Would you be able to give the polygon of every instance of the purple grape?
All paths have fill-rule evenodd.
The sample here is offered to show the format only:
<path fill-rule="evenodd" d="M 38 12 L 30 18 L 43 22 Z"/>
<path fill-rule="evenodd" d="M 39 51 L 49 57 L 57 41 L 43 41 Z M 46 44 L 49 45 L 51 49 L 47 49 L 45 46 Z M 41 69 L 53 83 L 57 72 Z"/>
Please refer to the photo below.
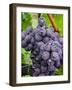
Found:
<path fill-rule="evenodd" d="M 48 59 L 47 62 L 48 66 L 54 65 L 54 61 L 50 59 Z"/>
<path fill-rule="evenodd" d="M 49 52 L 45 51 L 42 53 L 42 59 L 45 60 L 49 59 L 49 55 L 50 56 Z"/>
<path fill-rule="evenodd" d="M 51 45 L 48 43 L 47 43 L 44 48 L 45 51 L 50 51 L 51 49 Z"/>
<path fill-rule="evenodd" d="M 39 31 L 41 36 L 45 36 L 46 34 L 46 30 L 44 29 L 40 29 Z"/>
<path fill-rule="evenodd" d="M 41 66 L 41 72 L 43 73 L 47 71 L 47 67 L 43 66 Z"/>
<path fill-rule="evenodd" d="M 47 36 L 52 38 L 54 33 L 53 31 L 48 28 L 47 31 Z"/>
<path fill-rule="evenodd" d="M 27 47 L 29 48 L 29 52 L 31 50 L 33 46 L 31 45 L 33 44 L 28 44 L 28 46 Z"/>
<path fill-rule="evenodd" d="M 40 47 L 40 50 L 44 50 L 45 46 L 44 42 Z"/>
<path fill-rule="evenodd" d="M 43 26 L 45 22 L 43 17 L 40 17 L 38 21 L 40 27 L 41 26 L 42 27 Z"/>
<path fill-rule="evenodd" d="M 35 68 L 34 71 L 33 76 L 35 76 L 39 75 L 40 71 L 40 69 L 39 68 Z"/>
<path fill-rule="evenodd" d="M 49 66 L 48 67 L 48 71 L 51 72 L 51 71 L 55 71 L 55 66 L 53 65 Z"/>
<path fill-rule="evenodd" d="M 26 40 L 22 40 L 21 44 L 22 48 L 25 48 L 27 45 L 28 44 L 24 41 Z"/>
<path fill-rule="evenodd" d="M 38 33 L 36 34 L 35 35 L 35 40 L 37 41 L 41 41 L 42 39 L 42 38 Z"/>
<path fill-rule="evenodd" d="M 26 35 L 25 40 L 28 44 L 31 40 L 32 36 L 30 35 Z"/>
<path fill-rule="evenodd" d="M 43 40 L 44 43 L 47 43 L 49 41 L 49 37 L 44 37 Z"/>
<path fill-rule="evenodd" d="M 58 48 L 61 48 L 61 44 L 57 41 L 53 41 L 51 45 L 51 50 L 56 52 L 57 50 L 58 52 Z"/>
<path fill-rule="evenodd" d="M 47 62 L 45 60 L 41 60 L 41 66 L 47 66 Z"/>
<path fill-rule="evenodd" d="M 37 47 L 39 47 L 39 48 L 43 45 L 45 44 L 41 41 L 36 43 Z"/>
<path fill-rule="evenodd" d="M 55 67 L 57 68 L 61 66 L 60 60 L 59 60 L 55 62 Z"/>
<path fill-rule="evenodd" d="M 36 61 L 40 61 L 41 59 L 41 55 L 37 55 L 35 59 Z"/>
<path fill-rule="evenodd" d="M 52 52 L 51 55 L 51 59 L 54 61 L 60 60 L 60 58 L 57 52 Z"/>

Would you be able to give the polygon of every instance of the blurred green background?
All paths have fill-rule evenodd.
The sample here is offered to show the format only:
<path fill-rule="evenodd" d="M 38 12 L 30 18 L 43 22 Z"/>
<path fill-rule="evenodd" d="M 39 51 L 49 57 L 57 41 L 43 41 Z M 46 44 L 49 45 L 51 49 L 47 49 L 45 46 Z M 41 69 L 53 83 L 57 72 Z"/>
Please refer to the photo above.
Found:
<path fill-rule="evenodd" d="M 21 30 L 25 32 L 27 27 L 30 26 L 33 28 L 35 28 L 38 24 L 38 16 L 39 14 L 37 13 L 27 13 L 21 12 Z M 21 70 L 22 76 L 31 76 L 30 73 L 30 69 L 32 68 L 30 68 L 32 64 L 32 61 L 30 57 L 31 53 L 29 50 L 29 52 L 27 51 L 23 48 L 21 48 L 21 66 L 27 69 L 26 70 L 25 72 L 27 73 L 23 73 L 24 70 Z M 60 34 L 59 32 L 60 36 L 63 36 L 63 15 L 61 14 L 52 14 L 55 20 L 55 22 L 60 32 Z M 48 26 L 48 27 L 52 26 L 52 25 L 47 14 L 43 13 L 40 14 L 40 15 L 44 18 L 46 23 Z M 63 66 L 62 66 L 58 69 L 56 69 L 56 75 L 62 75 L 63 73 Z"/>

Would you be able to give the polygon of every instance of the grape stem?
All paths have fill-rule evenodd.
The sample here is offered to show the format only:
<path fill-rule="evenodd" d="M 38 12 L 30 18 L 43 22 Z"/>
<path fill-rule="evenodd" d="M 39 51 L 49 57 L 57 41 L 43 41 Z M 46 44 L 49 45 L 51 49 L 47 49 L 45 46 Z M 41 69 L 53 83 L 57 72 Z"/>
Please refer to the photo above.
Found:
<path fill-rule="evenodd" d="M 48 14 L 48 16 L 52 24 L 52 26 L 53 26 L 55 31 L 58 32 L 59 32 L 59 30 L 56 24 L 53 16 L 51 15 L 53 14 Z"/>
<path fill-rule="evenodd" d="M 38 15 L 38 18 L 40 18 L 41 14 L 40 12 Z"/>

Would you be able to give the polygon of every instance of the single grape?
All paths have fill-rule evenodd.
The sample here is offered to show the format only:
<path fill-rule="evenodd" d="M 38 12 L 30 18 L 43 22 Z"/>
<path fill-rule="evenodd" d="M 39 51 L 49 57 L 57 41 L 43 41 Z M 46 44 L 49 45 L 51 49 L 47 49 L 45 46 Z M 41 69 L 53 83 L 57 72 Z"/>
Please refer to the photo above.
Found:
<path fill-rule="evenodd" d="M 25 42 L 29 43 L 31 40 L 32 36 L 30 35 L 26 35 L 25 40 Z"/>
<path fill-rule="evenodd" d="M 43 73 L 47 71 L 47 67 L 43 66 L 41 66 L 41 72 Z"/>
<path fill-rule="evenodd" d="M 46 43 L 51 39 L 48 37 L 44 37 L 43 40 L 44 43 Z"/>
<path fill-rule="evenodd" d="M 45 51 L 42 53 L 42 59 L 45 60 L 49 59 L 49 55 L 50 56 L 49 52 Z"/>
<path fill-rule="evenodd" d="M 53 61 L 57 61 L 61 59 L 60 58 L 57 52 L 52 52 L 51 54 L 51 58 Z"/>
<path fill-rule="evenodd" d="M 41 60 L 41 66 L 47 66 L 47 62 L 45 60 Z"/>
<path fill-rule="evenodd" d="M 55 62 L 55 67 L 57 68 L 61 66 L 60 60 L 59 60 Z"/>
<path fill-rule="evenodd" d="M 24 48 L 28 45 L 27 44 L 25 41 L 26 40 L 22 40 L 21 45 L 22 48 Z"/>
<path fill-rule="evenodd" d="M 42 38 L 38 33 L 36 34 L 35 35 L 35 40 L 37 41 L 41 41 L 42 39 Z"/>
<path fill-rule="evenodd" d="M 39 76 L 40 70 L 39 68 L 35 68 L 34 71 L 33 76 L 35 73 L 36 77 L 38 74 Z"/>
<path fill-rule="evenodd" d="M 51 49 L 51 45 L 48 43 L 47 42 L 44 48 L 45 51 L 50 51 Z"/>
<path fill-rule="evenodd" d="M 49 66 L 48 67 L 48 71 L 50 72 L 55 71 L 55 66 L 53 65 Z"/>
<path fill-rule="evenodd" d="M 42 27 L 43 26 L 45 22 L 43 17 L 40 17 L 38 21 L 40 27 L 41 26 Z"/>
<path fill-rule="evenodd" d="M 48 66 L 54 65 L 54 61 L 50 59 L 48 59 L 47 62 Z"/>

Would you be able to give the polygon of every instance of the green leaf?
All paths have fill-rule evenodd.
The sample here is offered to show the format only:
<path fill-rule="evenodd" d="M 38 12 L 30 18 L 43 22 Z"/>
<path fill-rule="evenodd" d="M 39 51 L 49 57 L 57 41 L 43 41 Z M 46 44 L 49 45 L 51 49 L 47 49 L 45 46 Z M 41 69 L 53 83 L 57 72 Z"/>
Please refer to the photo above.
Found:
<path fill-rule="evenodd" d="M 34 14 L 36 13 L 32 14 L 31 13 L 32 21 L 32 28 L 36 28 L 36 27 L 38 24 L 38 14 Z"/>
<path fill-rule="evenodd" d="M 53 17 L 54 15 L 55 22 L 60 32 L 60 35 L 63 36 L 63 15 L 61 14 L 54 14 Z"/>
<path fill-rule="evenodd" d="M 26 29 L 28 26 L 32 26 L 31 18 L 32 20 L 32 18 L 30 13 L 26 13 L 22 12 L 21 15 L 21 23 L 22 31 L 26 31 Z"/>
<path fill-rule="evenodd" d="M 32 60 L 30 59 L 31 53 L 30 51 L 27 51 L 23 48 L 21 48 L 22 61 L 22 64 L 27 64 L 31 65 L 32 64 Z"/>
<path fill-rule="evenodd" d="M 55 74 L 58 75 L 63 75 L 63 66 L 61 66 L 58 70 L 57 68 Z"/>

